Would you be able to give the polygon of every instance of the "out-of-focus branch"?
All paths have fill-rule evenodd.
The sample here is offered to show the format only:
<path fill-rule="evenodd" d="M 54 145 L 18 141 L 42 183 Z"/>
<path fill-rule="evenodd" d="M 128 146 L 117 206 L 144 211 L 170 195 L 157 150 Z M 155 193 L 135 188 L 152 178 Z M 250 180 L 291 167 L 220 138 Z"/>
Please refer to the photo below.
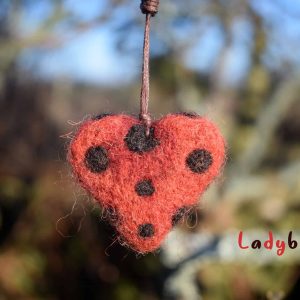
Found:
<path fill-rule="evenodd" d="M 236 174 L 248 174 L 257 168 L 265 157 L 267 151 L 276 129 L 286 115 L 287 112 L 298 99 L 300 91 L 300 75 L 294 76 L 280 85 L 279 87 L 258 117 L 256 125 L 253 130 L 253 134 L 245 150 L 232 166 L 231 170 Z"/>
<path fill-rule="evenodd" d="M 300 165 L 300 161 L 296 161 L 282 169 L 282 170 L 275 174 L 271 174 L 236 176 L 227 181 L 228 183 L 222 197 L 225 201 L 238 202 L 261 200 L 266 197 L 271 198 L 273 194 L 278 197 L 279 191 L 280 189 L 282 195 L 286 195 L 291 192 L 297 193 L 296 187 L 299 183 Z M 297 192 L 300 193 L 300 190 Z M 300 194 L 297 196 L 300 197 Z"/>
<path fill-rule="evenodd" d="M 103 13 L 101 13 L 93 19 L 88 21 L 81 21 L 76 19 L 76 17 L 65 11 L 63 7 L 59 4 L 59 8 L 54 7 L 52 12 L 37 29 L 27 34 L 20 34 L 18 29 L 22 27 L 20 18 L 14 17 L 15 23 L 11 29 L 11 33 L 7 38 L 0 40 L 0 73 L 6 70 L 23 50 L 32 48 L 49 49 L 61 47 L 68 42 L 82 34 L 108 21 L 111 17 L 116 7 L 124 2 L 123 0 L 116 0 L 111 1 Z M 55 32 L 55 28 L 61 21 L 65 22 L 69 22 L 69 29 L 64 33 L 59 33 Z"/>

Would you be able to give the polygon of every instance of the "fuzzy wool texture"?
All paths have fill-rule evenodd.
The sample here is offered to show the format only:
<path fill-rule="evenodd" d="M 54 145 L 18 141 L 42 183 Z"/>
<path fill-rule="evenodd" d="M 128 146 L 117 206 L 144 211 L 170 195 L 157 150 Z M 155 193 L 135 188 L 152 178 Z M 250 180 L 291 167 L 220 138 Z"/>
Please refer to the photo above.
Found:
<path fill-rule="evenodd" d="M 149 137 L 145 135 L 144 125 L 136 117 L 125 115 L 113 115 L 105 114 L 100 117 L 85 121 L 79 129 L 69 148 L 68 159 L 80 184 L 107 210 L 113 224 L 123 240 L 134 250 L 141 253 L 151 252 L 159 248 L 168 233 L 172 228 L 184 215 L 188 208 L 194 206 L 203 192 L 219 173 L 225 160 L 225 145 L 224 140 L 217 127 L 208 119 L 192 114 L 170 114 L 152 123 Z"/>

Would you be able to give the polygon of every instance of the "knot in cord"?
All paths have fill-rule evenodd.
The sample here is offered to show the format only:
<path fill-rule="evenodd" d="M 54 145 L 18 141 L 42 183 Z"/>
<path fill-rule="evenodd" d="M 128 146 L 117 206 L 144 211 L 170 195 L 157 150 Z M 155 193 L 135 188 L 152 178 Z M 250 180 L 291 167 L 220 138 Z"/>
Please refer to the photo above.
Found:
<path fill-rule="evenodd" d="M 142 0 L 141 3 L 140 7 L 143 14 L 150 14 L 153 18 L 158 11 L 159 4 L 159 0 Z"/>

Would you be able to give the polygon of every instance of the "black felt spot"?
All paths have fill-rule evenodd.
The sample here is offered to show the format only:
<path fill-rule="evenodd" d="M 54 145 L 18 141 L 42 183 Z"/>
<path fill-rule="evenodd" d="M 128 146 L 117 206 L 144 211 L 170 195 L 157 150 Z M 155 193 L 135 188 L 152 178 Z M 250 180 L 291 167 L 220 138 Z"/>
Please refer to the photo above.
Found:
<path fill-rule="evenodd" d="M 211 155 L 207 150 L 203 149 L 196 149 L 190 153 L 186 159 L 186 163 L 187 165 L 191 170 L 192 171 L 196 173 L 203 173 L 208 170 L 212 163 L 213 163 L 213 159 Z"/>
<path fill-rule="evenodd" d="M 147 137 L 146 133 L 146 129 L 144 125 L 138 124 L 133 126 L 132 126 L 128 132 L 124 140 L 125 141 L 127 146 L 131 151 L 140 153 L 150 151 L 156 147 L 159 143 L 159 141 L 154 138 L 154 128 L 152 127 L 151 126 L 149 134 Z"/>
<path fill-rule="evenodd" d="M 91 147 L 86 151 L 85 156 L 85 164 L 88 169 L 92 172 L 95 173 L 99 173 L 104 171 L 108 168 L 109 162 L 108 154 L 107 153 L 106 149 L 100 146 L 95 146 L 97 147 Z"/>
<path fill-rule="evenodd" d="M 179 208 L 172 217 L 172 225 L 174 226 L 179 223 L 179 222 L 184 216 L 184 215 L 188 213 L 188 212 L 191 208 L 187 206 L 182 206 L 184 207 Z"/>
<path fill-rule="evenodd" d="M 138 234 L 140 237 L 147 238 L 152 237 L 154 234 L 154 226 L 152 224 L 148 223 L 147 224 L 143 224 L 138 226 Z"/>
<path fill-rule="evenodd" d="M 154 193 L 155 189 L 153 185 L 151 180 L 142 180 L 135 185 L 135 189 L 136 193 L 140 196 L 150 196 Z"/>
<path fill-rule="evenodd" d="M 197 113 L 193 112 L 178 112 L 180 113 L 176 113 L 176 115 L 181 115 L 191 118 L 196 118 L 200 117 Z"/>
<path fill-rule="evenodd" d="M 114 116 L 113 115 L 112 113 L 104 113 L 97 115 L 92 118 L 92 120 L 99 120 L 106 117 L 110 116 Z"/>

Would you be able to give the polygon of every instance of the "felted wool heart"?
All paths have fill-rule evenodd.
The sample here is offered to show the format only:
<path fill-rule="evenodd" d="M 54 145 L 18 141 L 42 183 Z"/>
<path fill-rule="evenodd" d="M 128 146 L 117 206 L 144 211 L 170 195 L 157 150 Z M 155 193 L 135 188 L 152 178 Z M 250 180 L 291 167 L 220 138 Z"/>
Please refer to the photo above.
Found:
<path fill-rule="evenodd" d="M 184 113 L 168 115 L 157 121 L 153 122 L 147 136 L 145 127 L 141 121 L 134 117 L 126 115 L 113 115 L 105 114 L 83 123 L 77 133 L 70 146 L 68 158 L 80 183 L 102 206 L 106 210 L 122 239 L 132 248 L 141 253 L 150 252 L 158 248 L 168 233 L 172 228 L 197 201 L 206 188 L 218 174 L 223 164 L 225 156 L 225 147 L 223 138 L 215 125 L 206 119 L 197 115 Z"/>

